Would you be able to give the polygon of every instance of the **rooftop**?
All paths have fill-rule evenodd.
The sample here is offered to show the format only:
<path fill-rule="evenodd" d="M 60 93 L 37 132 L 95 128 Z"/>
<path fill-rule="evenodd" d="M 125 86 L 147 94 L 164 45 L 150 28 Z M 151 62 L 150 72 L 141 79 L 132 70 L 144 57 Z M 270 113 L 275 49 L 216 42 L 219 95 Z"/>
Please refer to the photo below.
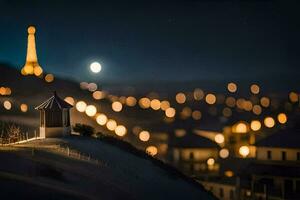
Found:
<path fill-rule="evenodd" d="M 211 140 L 207 138 L 191 133 L 187 133 L 186 135 L 182 137 L 172 138 L 171 142 L 170 140 L 170 144 L 172 147 L 191 148 L 219 148 L 218 144 Z"/>
<path fill-rule="evenodd" d="M 261 147 L 272 147 L 291 148 L 300 148 L 300 142 L 299 144 L 300 138 L 300 129 L 287 129 L 285 130 L 281 130 L 262 140 L 257 143 L 256 146 Z"/>
<path fill-rule="evenodd" d="M 59 109 L 69 109 L 73 107 L 73 106 L 66 102 L 58 96 L 56 92 L 54 92 L 54 95 L 38 106 L 34 109 L 41 110 Z"/>

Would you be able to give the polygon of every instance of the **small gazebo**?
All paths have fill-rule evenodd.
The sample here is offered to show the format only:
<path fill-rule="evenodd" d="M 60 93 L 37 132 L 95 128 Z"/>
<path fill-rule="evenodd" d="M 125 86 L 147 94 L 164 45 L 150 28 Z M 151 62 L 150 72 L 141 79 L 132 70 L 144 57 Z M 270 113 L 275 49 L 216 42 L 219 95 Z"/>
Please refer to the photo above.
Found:
<path fill-rule="evenodd" d="M 43 138 L 60 137 L 68 135 L 71 133 L 70 118 L 70 110 L 73 106 L 66 102 L 64 100 L 57 96 L 56 92 L 54 92 L 54 95 L 40 105 L 35 108 L 36 109 L 40 111 L 40 137 Z"/>

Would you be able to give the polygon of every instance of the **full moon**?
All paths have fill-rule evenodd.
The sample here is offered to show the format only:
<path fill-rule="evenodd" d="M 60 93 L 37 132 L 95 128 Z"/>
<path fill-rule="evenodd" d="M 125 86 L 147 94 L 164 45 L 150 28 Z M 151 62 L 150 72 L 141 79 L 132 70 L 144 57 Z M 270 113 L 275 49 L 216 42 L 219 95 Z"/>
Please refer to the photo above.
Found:
<path fill-rule="evenodd" d="M 101 71 L 101 67 L 102 68 L 100 63 L 98 62 L 94 62 L 90 64 L 90 70 L 94 73 L 99 73 Z"/>

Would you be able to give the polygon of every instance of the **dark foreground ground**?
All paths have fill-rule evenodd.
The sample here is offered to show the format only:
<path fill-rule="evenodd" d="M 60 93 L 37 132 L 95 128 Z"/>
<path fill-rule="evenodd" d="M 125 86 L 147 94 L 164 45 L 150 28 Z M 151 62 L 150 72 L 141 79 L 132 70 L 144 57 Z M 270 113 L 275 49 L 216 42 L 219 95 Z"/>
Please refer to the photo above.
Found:
<path fill-rule="evenodd" d="M 0 147 L 0 191 L 1 199 L 62 199 L 66 200 L 71 199 L 158 199 L 215 199 L 211 194 L 204 190 L 200 184 L 187 181 L 184 177 L 180 177 L 157 165 L 152 161 L 132 154 L 112 145 L 107 144 L 95 139 L 91 139 L 78 137 L 71 137 L 63 139 L 51 139 L 39 140 L 20 145 L 8 147 Z"/>

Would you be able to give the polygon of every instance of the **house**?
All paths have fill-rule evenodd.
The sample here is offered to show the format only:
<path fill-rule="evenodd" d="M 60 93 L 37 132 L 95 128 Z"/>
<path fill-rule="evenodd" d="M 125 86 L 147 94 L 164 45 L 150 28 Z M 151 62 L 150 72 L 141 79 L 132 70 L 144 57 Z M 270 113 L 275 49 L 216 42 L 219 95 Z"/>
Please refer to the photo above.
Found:
<path fill-rule="evenodd" d="M 69 104 L 59 97 L 55 91 L 54 95 L 40 105 L 35 108 L 35 109 L 40 111 L 40 137 L 43 138 L 56 137 L 60 137 L 71 134 L 70 117 L 70 113 L 69 111 L 73 106 Z"/>
<path fill-rule="evenodd" d="M 256 144 L 257 148 L 256 158 L 256 162 L 248 166 L 247 172 L 251 177 L 251 190 L 254 196 L 258 198 L 263 197 L 261 198 L 292 199 L 300 199 L 300 133 L 300 129 L 291 129 L 281 130 Z"/>
<path fill-rule="evenodd" d="M 218 144 L 211 140 L 206 138 L 192 133 L 188 133 L 183 136 L 171 138 L 169 142 L 169 159 L 172 165 L 173 165 L 182 171 L 186 174 L 192 176 L 197 176 L 202 174 L 208 171 L 210 172 L 218 170 L 218 165 L 216 162 L 218 155 L 219 148 Z"/>

